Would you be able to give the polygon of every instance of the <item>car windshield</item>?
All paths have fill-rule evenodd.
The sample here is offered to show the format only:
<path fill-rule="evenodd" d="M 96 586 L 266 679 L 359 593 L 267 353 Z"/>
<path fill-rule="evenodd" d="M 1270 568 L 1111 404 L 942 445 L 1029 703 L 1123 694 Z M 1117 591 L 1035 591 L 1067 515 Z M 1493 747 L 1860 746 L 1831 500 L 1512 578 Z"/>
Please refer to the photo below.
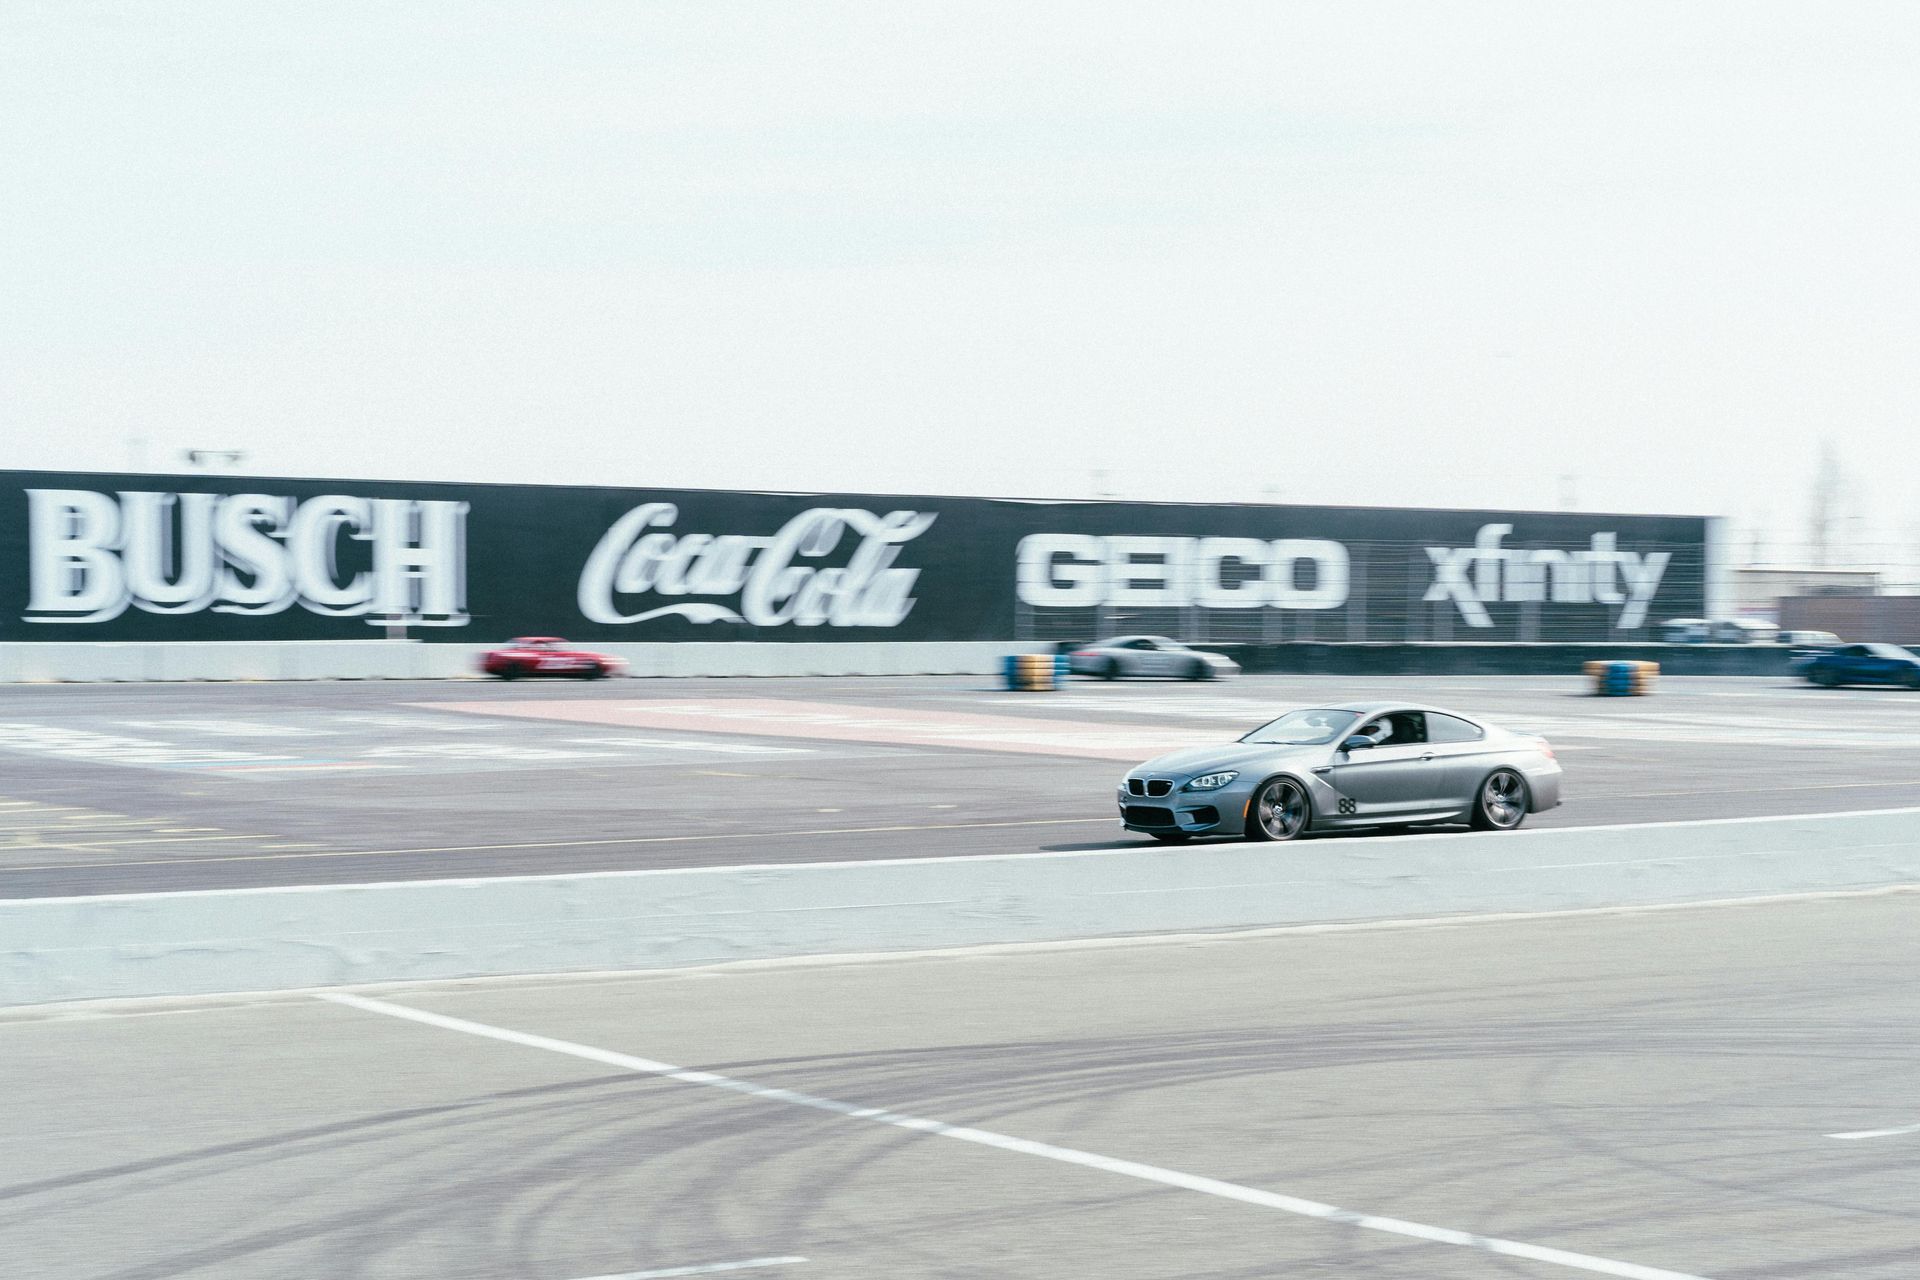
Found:
<path fill-rule="evenodd" d="M 1282 745 L 1320 745 L 1332 742 L 1358 719 L 1357 713 L 1348 710 L 1315 708 L 1289 712 L 1245 736 L 1240 741 L 1255 744 Z"/>

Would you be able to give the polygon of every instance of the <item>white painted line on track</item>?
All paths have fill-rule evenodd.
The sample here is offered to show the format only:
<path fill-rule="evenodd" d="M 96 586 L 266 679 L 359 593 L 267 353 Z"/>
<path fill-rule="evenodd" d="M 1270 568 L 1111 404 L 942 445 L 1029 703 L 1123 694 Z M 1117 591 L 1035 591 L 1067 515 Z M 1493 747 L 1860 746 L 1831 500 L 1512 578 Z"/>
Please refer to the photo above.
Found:
<path fill-rule="evenodd" d="M 860 827 L 748 833 L 710 833 L 434 847 L 363 850 L 329 850 L 307 853 L 217 855 L 172 859 L 36 866 L 0 866 L 0 872 L 168 866 L 184 862 L 202 863 L 272 861 L 317 858 L 358 858 L 512 850 L 709 842 L 729 840 L 767 840 L 842 834 L 908 834 L 920 832 L 1119 823 L 1116 815 L 1101 817 Z M 269 837 L 221 836 L 206 839 L 264 839 Z M 168 841 L 118 841 L 122 844 L 168 843 Z M 874 862 L 919 861 L 915 859 L 879 859 Z M 973 855 L 960 855 L 927 861 L 955 860 Z M 835 865 L 839 864 L 796 863 L 792 866 Z M 479 878 L 540 878 L 508 876 Z M 85 842 L 95 846 L 110 842 Z"/>
<path fill-rule="evenodd" d="M 810 1260 L 801 1256 L 782 1256 L 750 1259 L 738 1261 L 631 1272 L 585 1278 L 585 1280 L 667 1280 L 671 1277 L 690 1277 L 762 1268 L 804 1264 Z"/>
<path fill-rule="evenodd" d="M 81 838 L 81 832 L 63 832 L 64 843 L 51 841 L 43 842 L 49 847 L 78 847 L 91 848 L 141 846 L 185 843 L 194 844 L 221 841 L 265 839 L 270 837 L 242 834 L 200 835 L 132 839 L 108 839 L 94 840 Z"/>
<path fill-rule="evenodd" d="M 1875 1130 L 1835 1133 L 1826 1135 L 1830 1139 L 1850 1141 L 1909 1135 L 1920 1134 L 1920 1124 Z"/>
<path fill-rule="evenodd" d="M 365 1011 L 679 1081 L 832 1113 L 841 1116 L 1095 1170 L 1352 1227 L 1633 1280 L 1705 1280 L 1700 1276 L 1346 1209 L 1324 1203 L 1141 1163 L 774 1087 L 580 1044 L 489 1025 L 338 991 L 318 993 L 319 999 Z"/>

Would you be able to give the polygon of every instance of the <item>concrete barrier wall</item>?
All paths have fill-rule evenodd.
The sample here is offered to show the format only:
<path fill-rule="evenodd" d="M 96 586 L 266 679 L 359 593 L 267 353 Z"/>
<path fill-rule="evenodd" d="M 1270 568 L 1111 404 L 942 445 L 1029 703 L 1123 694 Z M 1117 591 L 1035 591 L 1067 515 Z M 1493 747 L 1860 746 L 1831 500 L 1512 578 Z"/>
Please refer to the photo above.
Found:
<path fill-rule="evenodd" d="M 1623 906 L 1920 883 L 1920 808 L 1830 816 L 1256 845 L 1243 843 L 1061 854 L 775 866 L 56 899 L 0 901 L 0 1004 L 256 990 L 504 974 L 665 968 L 750 959 L 1075 939 L 1387 918 Z"/>
<path fill-rule="evenodd" d="M 1476 675 L 1579 674 L 1588 660 L 1652 661 L 1667 675 L 1784 676 L 1790 673 L 1790 650 L 1781 645 L 1571 644 L 1476 642 L 1442 643 L 1344 643 L 1296 642 L 1264 645 L 1198 645 L 1232 656 L 1247 672 L 1352 675 Z"/>
<path fill-rule="evenodd" d="M 481 646 L 401 640 L 358 641 L 121 643 L 47 642 L 0 644 L 0 683 L 55 682 L 358 679 L 439 679 L 475 675 Z M 693 642 L 674 644 L 613 644 L 595 647 L 626 660 L 631 676 L 788 676 L 993 674 L 1008 653 L 1051 651 L 1051 645 L 991 642 L 917 643 L 809 643 Z"/>
<path fill-rule="evenodd" d="M 68 642 L 0 643 L 0 683 L 51 682 L 349 679 L 440 679 L 474 675 L 481 646 L 403 640 L 293 642 L 101 643 Z M 1304 643 L 1204 646 L 1231 655 L 1250 673 L 1357 675 L 1442 674 L 1579 674 L 1588 659 L 1658 661 L 1665 675 L 1787 675 L 1789 654 L 1780 646 L 1457 644 Z M 595 647 L 626 660 L 630 677 L 683 677 L 995 674 L 1008 653 L 1051 652 L 1056 646 L 1046 642 L 836 643 L 685 642 L 681 643 L 614 643 Z"/>
<path fill-rule="evenodd" d="M 472 657 L 464 647 L 432 645 L 410 640 L 370 640 L 362 641 L 97 643 L 56 641 L 0 644 L 0 683 L 59 682 L 356 679 L 413 679 L 450 677 L 472 672 Z"/>
<path fill-rule="evenodd" d="M 759 643 L 743 642 L 617 643 L 591 646 L 628 662 L 627 675 L 639 677 L 688 676 L 812 676 L 997 674 L 1006 654 L 1053 651 L 1046 643 L 1002 642 L 896 643 L 887 642 Z"/>

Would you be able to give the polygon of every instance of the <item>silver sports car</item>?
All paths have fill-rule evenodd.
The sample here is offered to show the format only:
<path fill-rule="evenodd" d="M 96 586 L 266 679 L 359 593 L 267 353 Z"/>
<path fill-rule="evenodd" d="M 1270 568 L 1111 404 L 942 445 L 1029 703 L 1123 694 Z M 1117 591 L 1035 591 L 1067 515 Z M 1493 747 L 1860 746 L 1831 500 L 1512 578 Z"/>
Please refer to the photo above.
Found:
<path fill-rule="evenodd" d="M 1203 835 L 1241 836 L 1253 840 L 1287 840 L 1311 831 L 1464 822 L 1486 830 L 1512 830 L 1529 814 L 1559 805 L 1562 773 L 1550 745 L 1540 736 L 1503 730 L 1473 717 L 1430 707 L 1381 702 L 1291 711 L 1231 744 L 1184 749 L 1155 758 L 1131 770 L 1120 784 L 1117 800 L 1124 827 L 1172 843 Z"/>
<path fill-rule="evenodd" d="M 1072 673 L 1110 679 L 1126 676 L 1162 676 L 1195 680 L 1206 680 L 1239 674 L 1240 666 L 1225 655 L 1192 649 L 1177 640 L 1159 636 L 1120 636 L 1075 649 L 1070 653 L 1069 664 Z"/>

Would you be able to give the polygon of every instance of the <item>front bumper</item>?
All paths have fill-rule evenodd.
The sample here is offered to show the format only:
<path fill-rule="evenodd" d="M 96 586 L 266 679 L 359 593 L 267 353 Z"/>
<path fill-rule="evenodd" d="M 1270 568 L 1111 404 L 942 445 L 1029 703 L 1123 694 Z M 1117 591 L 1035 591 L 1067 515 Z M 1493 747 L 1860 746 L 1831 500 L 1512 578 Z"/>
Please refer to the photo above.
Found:
<path fill-rule="evenodd" d="M 1169 804 L 1164 802 L 1136 801 L 1120 805 L 1120 815 L 1123 827 L 1128 830 L 1148 833 L 1176 831 L 1194 835 L 1215 833 L 1223 830 L 1222 813 L 1216 804 Z"/>
<path fill-rule="evenodd" d="M 1164 797 L 1134 796 L 1123 788 L 1115 794 L 1120 821 L 1125 829 L 1144 833 L 1178 832 L 1190 835 L 1239 835 L 1244 833 L 1245 816 L 1257 779 L 1243 776 L 1224 787 L 1205 792 L 1184 792 L 1177 787 Z"/>

